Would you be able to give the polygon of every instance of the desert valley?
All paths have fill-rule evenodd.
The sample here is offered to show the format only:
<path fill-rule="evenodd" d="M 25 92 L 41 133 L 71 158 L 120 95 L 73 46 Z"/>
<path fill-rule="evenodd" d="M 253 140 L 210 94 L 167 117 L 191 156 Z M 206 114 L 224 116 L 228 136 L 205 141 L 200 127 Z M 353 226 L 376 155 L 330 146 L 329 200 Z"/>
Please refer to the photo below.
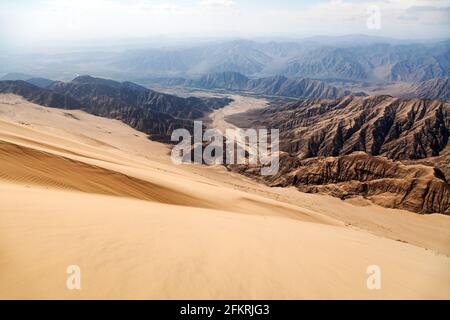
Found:
<path fill-rule="evenodd" d="M 76 99 L 18 81 L 3 83 L 0 107 L 1 169 L 1 242 L 2 246 L 0 291 L 3 298 L 149 298 L 153 299 L 220 298 L 290 299 L 313 298 L 450 298 L 450 246 L 448 206 L 448 184 L 443 176 L 438 176 L 425 164 L 395 164 L 383 157 L 377 158 L 361 154 L 366 167 L 358 167 L 357 160 L 351 159 L 352 167 L 340 170 L 330 167 L 343 180 L 309 183 L 273 183 L 280 180 L 287 181 L 292 173 L 299 177 L 311 177 L 312 171 L 320 174 L 322 161 L 333 161 L 323 157 L 308 166 L 307 173 L 298 172 L 299 168 L 285 165 L 282 155 L 280 174 L 264 182 L 251 176 L 251 167 L 192 164 L 174 165 L 170 157 L 171 145 L 149 140 L 147 133 L 163 141 L 173 121 L 186 121 L 191 116 L 172 106 L 173 110 L 187 118 L 163 118 L 163 125 L 147 127 L 147 122 L 136 122 L 126 114 L 123 118 L 109 119 L 86 113 Z M 210 126 L 224 129 L 247 119 L 251 119 L 256 112 L 270 112 L 269 101 L 264 98 L 197 90 L 185 91 L 176 89 L 179 93 L 178 104 L 187 102 L 185 96 L 196 96 L 199 101 L 212 101 L 219 108 L 198 116 L 208 118 Z M 111 105 L 122 110 L 123 98 L 116 100 L 112 92 L 120 83 L 84 77 L 67 84 L 73 92 L 85 94 L 89 87 L 96 95 L 106 92 L 102 99 L 85 98 L 93 103 L 88 112 L 101 114 L 102 106 Z M 84 284 L 81 291 L 70 291 L 65 287 L 66 267 L 74 264 L 81 267 Z M 383 272 L 383 290 L 367 290 L 367 268 L 376 264 Z M 348 191 L 357 182 L 375 184 L 371 192 Z M 173 89 L 166 89 L 167 94 L 152 98 L 159 105 L 163 99 L 173 99 Z M 433 105 L 444 110 L 448 121 L 448 103 Z M 365 172 L 359 179 L 342 175 Z M 320 190 L 299 192 L 314 185 Z M 160 114 L 152 124 L 161 120 Z"/>
<path fill-rule="evenodd" d="M 311 303 L 307 300 L 450 300 L 450 0 L 318 0 L 139 0 L 17 1 L 5 0 L 0 2 L 0 300 L 154 300 L 141 305 L 148 316 L 160 318 L 288 319 L 303 317 L 309 304 L 313 312 L 365 316 L 347 303 Z M 402 317 L 422 310 L 428 317 L 437 307 L 415 303 L 399 306 Z M 99 317 L 105 317 L 106 308 L 117 316 L 121 303 L 102 304 Z M 381 302 L 363 306 L 365 313 L 381 312 L 386 310 Z M 58 318 L 79 307 L 70 301 Z M 139 309 L 126 305 L 124 317 Z"/>

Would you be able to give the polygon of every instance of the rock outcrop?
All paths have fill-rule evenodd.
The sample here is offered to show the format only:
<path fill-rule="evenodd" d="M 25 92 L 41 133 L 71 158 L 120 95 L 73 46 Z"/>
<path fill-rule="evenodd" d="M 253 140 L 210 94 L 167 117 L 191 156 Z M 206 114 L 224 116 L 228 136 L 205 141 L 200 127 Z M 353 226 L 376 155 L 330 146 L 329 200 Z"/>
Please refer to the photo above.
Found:
<path fill-rule="evenodd" d="M 450 121 L 450 103 L 433 100 L 411 99 L 401 99 L 388 96 L 362 97 L 349 96 L 334 101 L 312 100 L 303 100 L 296 102 L 254 111 L 243 116 L 229 117 L 230 121 L 241 127 L 247 127 L 259 125 L 269 128 L 276 128 L 280 130 L 280 150 L 296 155 L 302 159 L 320 156 L 333 156 L 346 155 L 356 151 L 362 151 L 375 156 L 381 155 L 391 159 L 400 160 L 411 160 L 437 156 L 446 148 L 449 139 Z"/>
<path fill-rule="evenodd" d="M 265 181 L 269 186 L 280 187 L 295 186 L 302 192 L 327 194 L 344 199 L 359 196 L 365 197 L 375 203 L 386 207 L 404 209 L 424 214 L 435 213 L 450 214 L 449 200 L 450 196 L 450 187 L 443 174 L 440 170 L 432 167 L 418 164 L 408 165 L 382 157 L 374 157 L 361 152 L 357 152 L 350 155 L 336 157 L 314 158 L 302 160 L 284 153 L 280 159 L 280 169 L 276 175 L 264 177 Z M 232 170 L 251 176 L 257 176 L 259 172 L 256 167 L 248 166 L 231 166 Z"/>
<path fill-rule="evenodd" d="M 405 209 L 421 213 L 440 213 L 449 214 L 449 151 L 448 142 L 450 126 L 450 103 L 436 100 L 402 99 L 385 96 L 374 97 L 346 97 L 334 101 L 308 100 L 282 105 L 278 105 L 227 118 L 239 127 L 262 127 L 280 130 L 280 170 L 275 176 L 259 177 L 259 168 L 251 166 L 230 166 L 231 169 L 263 180 L 271 186 L 296 186 L 300 191 L 325 193 L 345 199 L 349 197 L 362 196 L 378 204 L 388 207 Z"/>
<path fill-rule="evenodd" d="M 406 97 L 415 97 L 425 99 L 430 99 L 446 101 L 450 101 L 450 80 L 449 76 L 444 78 L 435 78 L 430 80 L 417 83 L 412 86 L 411 91 L 403 95 Z"/>

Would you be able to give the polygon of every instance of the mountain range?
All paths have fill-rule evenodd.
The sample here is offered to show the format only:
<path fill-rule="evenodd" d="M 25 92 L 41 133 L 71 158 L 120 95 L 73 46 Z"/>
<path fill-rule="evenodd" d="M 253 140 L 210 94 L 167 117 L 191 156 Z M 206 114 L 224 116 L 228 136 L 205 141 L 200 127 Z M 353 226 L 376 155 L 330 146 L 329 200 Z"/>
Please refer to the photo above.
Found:
<path fill-rule="evenodd" d="M 252 165 L 229 166 L 229 169 L 261 180 L 271 186 L 296 186 L 300 191 L 325 193 L 344 199 L 361 196 L 383 206 L 404 209 L 421 213 L 439 213 L 449 214 L 450 175 L 448 142 L 450 134 L 449 78 L 445 76 L 403 85 L 397 97 L 388 95 L 366 96 L 333 86 L 324 81 L 307 78 L 289 78 L 282 75 L 261 78 L 249 77 L 239 72 L 226 71 L 206 74 L 196 78 L 173 77 L 151 78 L 153 83 L 165 86 L 182 86 L 206 89 L 220 89 L 269 96 L 282 96 L 301 99 L 287 103 L 280 99 L 272 101 L 268 107 L 226 117 L 227 121 L 239 127 L 254 128 L 280 128 L 280 171 L 273 176 L 261 177 Z M 146 133 L 154 140 L 169 142 L 172 131 L 177 128 L 192 129 L 193 120 L 206 118 L 209 113 L 230 103 L 230 98 L 183 98 L 158 92 L 129 81 L 122 82 L 89 76 L 80 76 L 70 81 L 65 82 L 21 74 L 7 76 L 25 79 L 0 81 L 0 92 L 17 94 L 32 102 L 46 106 L 68 109 L 80 109 L 92 114 L 120 120 L 138 130 Z"/>
<path fill-rule="evenodd" d="M 123 71 L 156 75 L 202 75 L 210 73 L 229 71 L 242 73 L 247 76 L 266 76 L 281 75 L 289 77 L 298 77 L 320 79 L 339 79 L 361 81 L 423 81 L 438 77 L 445 77 L 450 75 L 450 41 L 431 44 L 412 43 L 406 44 L 395 44 L 384 42 L 358 42 L 353 45 L 331 42 L 327 45 L 323 42 L 259 42 L 243 40 L 234 41 L 180 49 L 163 49 L 141 50 L 123 53 L 110 63 L 112 67 Z"/>
<path fill-rule="evenodd" d="M 300 100 L 296 102 L 273 106 L 268 108 L 255 110 L 246 114 L 245 120 L 241 115 L 236 116 L 237 120 L 229 119 L 241 127 L 247 127 L 250 122 L 252 127 L 261 125 L 268 127 L 280 129 L 280 149 L 290 154 L 295 155 L 302 159 L 319 156 L 337 156 L 349 154 L 355 151 L 362 151 L 375 156 L 381 155 L 396 160 L 413 160 L 437 156 L 446 148 L 450 133 L 450 102 L 419 99 L 402 99 L 389 96 L 382 96 L 360 97 L 348 96 L 333 101 L 321 100 Z"/>
<path fill-rule="evenodd" d="M 0 82 L 0 93 L 9 93 L 18 95 L 23 97 L 27 100 L 31 102 L 35 103 L 39 105 L 57 108 L 72 109 L 81 109 L 82 107 L 81 103 L 77 100 L 67 95 L 63 95 L 37 86 L 22 80 L 4 80 Z"/>
<path fill-rule="evenodd" d="M 447 180 L 450 175 L 448 161 L 450 154 L 448 143 L 450 132 L 450 102 L 424 99 L 401 99 L 388 96 L 355 97 L 349 96 L 332 101 L 320 100 L 305 100 L 284 104 L 275 104 L 266 108 L 228 117 L 227 120 L 239 127 L 253 127 L 278 128 L 280 132 L 280 171 L 273 176 L 261 177 L 252 165 L 231 166 L 232 170 L 260 179 L 272 186 L 296 186 L 300 191 L 325 193 L 345 199 L 357 196 L 362 196 L 384 206 L 405 209 L 422 213 L 440 212 L 450 214 L 449 198 L 450 188 Z"/>
<path fill-rule="evenodd" d="M 395 81 L 416 82 L 429 80 L 438 77 L 450 77 L 450 41 L 434 41 L 424 42 L 404 41 L 378 37 L 360 36 L 348 36 L 346 37 L 320 37 L 296 40 L 259 41 L 245 40 L 213 41 L 206 43 L 198 43 L 126 50 L 119 50 L 30 55 L 14 55 L 2 57 L 2 72 L 26 71 L 26 73 L 43 75 L 51 78 L 60 79 L 72 78 L 77 74 L 97 74 L 107 78 L 135 80 L 144 77 L 173 77 L 196 78 L 210 73 L 225 72 L 237 72 L 252 78 L 262 78 L 280 75 L 290 78 L 309 78 L 321 80 L 333 80 L 384 83 Z"/>
<path fill-rule="evenodd" d="M 152 139 L 169 142 L 172 131 L 177 128 L 192 128 L 192 120 L 203 118 L 206 114 L 231 102 L 229 98 L 198 98 L 194 97 L 184 98 L 160 93 L 130 82 L 121 82 L 88 76 L 80 76 L 69 82 L 54 81 L 46 88 L 42 88 L 21 80 L 13 81 L 0 81 L 0 93 L 11 93 L 19 95 L 32 102 L 45 106 L 69 109 L 80 109 L 92 114 L 120 120 L 138 130 L 147 133 Z"/>
<path fill-rule="evenodd" d="M 350 90 L 343 90 L 334 86 L 329 85 L 323 81 L 305 78 L 288 78 L 284 76 L 276 76 L 252 79 L 240 73 L 234 72 L 218 72 L 208 74 L 203 76 L 198 79 L 187 79 L 178 77 L 172 78 L 157 78 L 146 80 L 150 85 L 155 84 L 166 86 L 182 86 L 206 89 L 220 89 L 230 91 L 240 91 L 247 92 L 259 95 L 274 96 L 279 96 L 295 98 L 315 98 L 334 99 L 342 96 L 351 94 Z M 360 92 L 356 95 L 366 95 Z"/>

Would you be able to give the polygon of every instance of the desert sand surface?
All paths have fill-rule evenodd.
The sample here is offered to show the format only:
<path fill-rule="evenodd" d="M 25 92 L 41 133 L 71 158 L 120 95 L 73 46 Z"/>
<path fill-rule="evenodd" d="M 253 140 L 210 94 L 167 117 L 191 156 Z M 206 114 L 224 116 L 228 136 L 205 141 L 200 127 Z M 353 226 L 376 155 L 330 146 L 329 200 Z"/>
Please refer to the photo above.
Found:
<path fill-rule="evenodd" d="M 423 216 L 400 210 L 385 209 L 358 199 L 347 203 L 327 196 L 302 194 L 294 189 L 270 188 L 228 171 L 221 166 L 173 165 L 170 159 L 168 146 L 151 141 L 147 137 L 118 121 L 96 117 L 77 110 L 62 110 L 37 106 L 13 95 L 0 95 L 0 298 L 69 299 L 112 298 L 193 299 L 222 299 L 385 298 L 450 298 L 450 218 L 442 215 Z M 81 267 L 81 290 L 66 289 L 67 268 L 70 264 Z M 381 290 L 368 290 L 366 268 L 375 264 L 381 268 Z"/>

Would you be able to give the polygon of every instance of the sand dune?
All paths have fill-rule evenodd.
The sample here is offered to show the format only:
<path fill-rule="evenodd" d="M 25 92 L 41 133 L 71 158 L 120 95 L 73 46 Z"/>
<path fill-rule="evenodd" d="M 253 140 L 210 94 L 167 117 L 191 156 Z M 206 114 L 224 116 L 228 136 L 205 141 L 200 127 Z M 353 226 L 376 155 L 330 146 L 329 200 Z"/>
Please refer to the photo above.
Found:
<path fill-rule="evenodd" d="M 15 183 L 24 183 L 31 185 L 91 193 L 130 197 L 145 200 L 178 205 L 208 207 L 207 201 L 189 196 L 178 190 L 174 190 L 97 166 L 84 163 L 79 161 L 30 148 L 6 142 L 0 142 L 0 152 L 1 162 L 0 179 L 8 180 Z"/>
<path fill-rule="evenodd" d="M 10 94 L 0 98 L 0 298 L 225 298 L 245 299 L 267 298 L 450 298 L 450 252 L 449 218 L 441 215 L 421 216 L 399 210 L 389 210 L 360 201 L 355 204 L 340 201 L 326 196 L 302 194 L 292 189 L 268 188 L 217 166 L 210 167 L 195 165 L 174 166 L 169 159 L 167 146 L 150 141 L 142 134 L 117 121 L 100 118 L 77 111 L 67 111 L 36 106 Z M 67 265 L 80 265 L 82 274 L 82 290 L 66 290 Z M 382 272 L 382 290 L 368 290 L 366 284 L 368 265 L 379 265 Z"/>
<path fill-rule="evenodd" d="M 291 298 L 448 298 L 450 294 L 448 285 L 450 262 L 448 258 L 410 245 L 381 238 L 345 228 L 272 217 L 253 216 L 220 211 L 173 206 L 113 197 L 54 191 L 7 187 L 1 186 L 2 214 L 1 218 L 2 232 L 0 238 L 2 246 L 0 289 L 1 297 L 45 298 Z M 79 265 L 82 271 L 82 291 L 65 290 L 66 267 L 73 264 Z M 366 267 L 373 264 L 379 265 L 383 273 L 382 290 L 368 290 L 366 286 Z"/>

